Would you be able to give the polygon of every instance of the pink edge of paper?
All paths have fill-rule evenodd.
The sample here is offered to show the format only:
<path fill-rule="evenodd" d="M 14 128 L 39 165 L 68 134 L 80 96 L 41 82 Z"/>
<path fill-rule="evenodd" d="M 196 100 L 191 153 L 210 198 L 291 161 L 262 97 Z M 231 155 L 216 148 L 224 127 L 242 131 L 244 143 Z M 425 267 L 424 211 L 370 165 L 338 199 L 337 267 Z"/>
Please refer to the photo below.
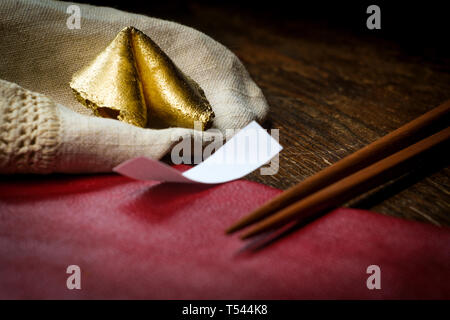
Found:
<path fill-rule="evenodd" d="M 126 161 L 113 168 L 113 171 L 128 177 L 138 180 L 148 180 L 153 181 L 168 182 L 191 183 L 197 183 L 183 176 L 181 172 L 157 160 L 154 160 L 147 157 L 138 157 Z"/>

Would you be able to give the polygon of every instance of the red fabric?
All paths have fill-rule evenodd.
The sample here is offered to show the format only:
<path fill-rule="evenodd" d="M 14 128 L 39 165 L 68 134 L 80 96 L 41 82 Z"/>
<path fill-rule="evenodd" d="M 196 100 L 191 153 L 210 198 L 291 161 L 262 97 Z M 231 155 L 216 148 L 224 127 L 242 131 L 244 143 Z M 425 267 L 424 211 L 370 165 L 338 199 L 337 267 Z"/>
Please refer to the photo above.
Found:
<path fill-rule="evenodd" d="M 224 299 L 371 298 L 450 298 L 450 234 L 449 229 L 389 217 L 361 210 L 339 209 L 334 211 L 260 250 L 252 250 L 235 236 L 224 236 L 224 228 L 281 191 L 263 185 L 242 180 L 215 186 L 162 184 L 136 181 L 114 174 L 89 176 L 3 177 L 0 186 L 0 298 L 117 298 Z M 67 290 L 66 285 L 66 267 L 73 264 L 79 265 L 82 273 L 81 290 Z M 367 290 L 367 267 L 374 264 L 381 267 L 381 290 Z"/>

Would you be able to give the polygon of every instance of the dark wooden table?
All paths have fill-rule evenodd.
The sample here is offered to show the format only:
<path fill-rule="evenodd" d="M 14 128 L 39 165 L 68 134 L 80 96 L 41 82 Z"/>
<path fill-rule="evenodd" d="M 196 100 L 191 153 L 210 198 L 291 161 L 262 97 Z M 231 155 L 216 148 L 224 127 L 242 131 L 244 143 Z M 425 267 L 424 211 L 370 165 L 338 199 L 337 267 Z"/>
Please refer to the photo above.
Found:
<path fill-rule="evenodd" d="M 280 141 L 284 148 L 280 156 L 280 168 L 278 174 L 271 176 L 262 176 L 257 172 L 250 175 L 248 179 L 283 189 L 287 188 L 324 168 L 393 130 L 450 98 L 450 84 L 449 61 L 447 57 L 428 57 L 421 52 L 412 51 L 395 41 L 378 36 L 371 36 L 370 32 L 356 31 L 313 19 L 292 19 L 267 12 L 256 12 L 250 7 L 208 5 L 204 3 L 183 3 L 161 9 L 143 6 L 137 7 L 117 6 L 122 9 L 167 19 L 191 26 L 209 35 L 229 48 L 240 58 L 257 84 L 261 87 L 271 108 L 266 126 L 280 129 Z M 443 152 L 439 163 L 427 160 L 424 165 L 413 172 L 387 184 L 347 205 L 373 210 L 385 214 L 423 221 L 438 225 L 450 225 L 449 187 L 450 183 L 447 155 Z M 358 20 L 365 23 L 364 16 Z"/>

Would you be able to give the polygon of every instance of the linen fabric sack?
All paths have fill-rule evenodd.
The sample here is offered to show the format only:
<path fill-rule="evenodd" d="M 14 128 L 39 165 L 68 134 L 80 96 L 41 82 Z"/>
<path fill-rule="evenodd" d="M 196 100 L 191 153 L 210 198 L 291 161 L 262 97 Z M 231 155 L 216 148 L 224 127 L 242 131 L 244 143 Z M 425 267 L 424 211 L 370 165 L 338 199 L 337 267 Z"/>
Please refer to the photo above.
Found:
<path fill-rule="evenodd" d="M 72 75 L 93 59 L 106 47 L 120 30 L 127 26 L 133 26 L 147 34 L 159 45 L 181 70 L 201 86 L 215 113 L 213 128 L 220 131 L 241 128 L 253 120 L 262 122 L 268 113 L 268 105 L 262 93 L 237 57 L 225 47 L 206 35 L 189 27 L 163 20 L 125 12 L 110 8 L 52 1 L 1 0 L 0 5 L 0 79 L 0 132 L 0 173 L 106 172 L 125 160 L 138 156 L 147 156 L 157 160 L 167 154 L 181 137 L 195 137 L 208 141 L 213 133 L 201 133 L 188 128 L 142 129 L 116 120 L 94 117 L 91 112 L 76 100 L 69 85 Z M 72 5 L 78 6 L 81 14 L 80 29 L 69 29 L 67 20 L 73 12 L 67 9 Z"/>

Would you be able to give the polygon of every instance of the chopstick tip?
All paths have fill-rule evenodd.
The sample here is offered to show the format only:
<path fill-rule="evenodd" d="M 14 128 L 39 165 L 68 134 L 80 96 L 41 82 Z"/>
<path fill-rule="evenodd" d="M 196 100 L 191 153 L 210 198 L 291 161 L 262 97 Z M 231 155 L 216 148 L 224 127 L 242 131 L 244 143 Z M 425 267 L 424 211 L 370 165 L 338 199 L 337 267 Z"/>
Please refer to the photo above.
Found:
<path fill-rule="evenodd" d="M 229 235 L 237 231 L 239 229 L 234 225 L 230 227 L 225 230 L 225 234 L 228 235 Z"/>
<path fill-rule="evenodd" d="M 232 225 L 225 230 L 225 233 L 229 235 L 230 234 L 234 233 L 244 228 L 247 225 L 242 221 L 238 221 L 238 222 Z"/>

